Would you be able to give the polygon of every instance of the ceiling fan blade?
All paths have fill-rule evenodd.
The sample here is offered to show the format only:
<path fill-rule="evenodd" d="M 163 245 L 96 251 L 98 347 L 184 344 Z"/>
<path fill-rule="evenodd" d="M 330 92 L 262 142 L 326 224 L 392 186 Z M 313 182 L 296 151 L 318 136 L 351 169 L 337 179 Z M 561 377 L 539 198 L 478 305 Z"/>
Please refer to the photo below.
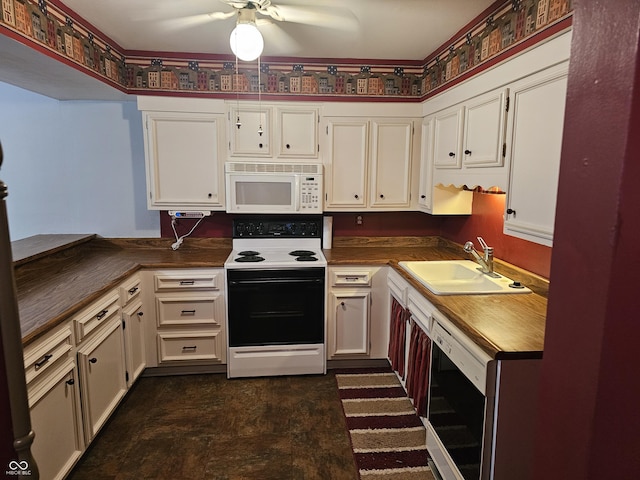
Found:
<path fill-rule="evenodd" d="M 347 8 L 341 7 L 295 6 L 289 5 L 270 5 L 257 11 L 260 13 L 269 16 L 275 20 L 286 22 L 298 23 L 339 30 L 352 31 L 358 28 L 358 20 L 351 10 Z"/>
<path fill-rule="evenodd" d="M 163 20 L 158 22 L 161 26 L 168 30 L 179 30 L 193 27 L 215 21 L 231 18 L 236 16 L 236 11 L 230 12 L 214 12 L 194 15 Z"/>
<path fill-rule="evenodd" d="M 284 28 L 270 19 L 259 19 L 256 23 L 259 29 L 265 38 L 265 50 L 269 56 L 291 56 L 300 52 L 302 48 L 298 41 L 293 38 L 290 34 L 286 32 Z"/>

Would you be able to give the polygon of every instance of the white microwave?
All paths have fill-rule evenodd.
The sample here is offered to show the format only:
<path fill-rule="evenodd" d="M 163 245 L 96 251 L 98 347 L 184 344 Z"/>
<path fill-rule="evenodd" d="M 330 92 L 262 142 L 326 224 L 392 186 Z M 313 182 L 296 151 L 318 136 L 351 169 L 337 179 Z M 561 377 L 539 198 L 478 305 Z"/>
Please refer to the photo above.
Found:
<path fill-rule="evenodd" d="M 285 213 L 292 213 L 309 214 L 322 213 L 322 164 L 232 162 L 226 162 L 225 167 L 226 199 L 226 211 L 230 213 L 274 214 Z"/>

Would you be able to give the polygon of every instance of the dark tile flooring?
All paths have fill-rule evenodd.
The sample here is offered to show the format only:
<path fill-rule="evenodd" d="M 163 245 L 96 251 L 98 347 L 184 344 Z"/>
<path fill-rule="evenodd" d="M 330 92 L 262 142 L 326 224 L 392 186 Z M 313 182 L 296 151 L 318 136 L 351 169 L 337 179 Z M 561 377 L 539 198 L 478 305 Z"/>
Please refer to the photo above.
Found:
<path fill-rule="evenodd" d="M 257 378 L 253 379 L 227 379 L 224 374 L 195 375 L 141 378 L 94 441 L 69 476 L 68 480 L 170 479 L 175 480 L 301 480 L 305 479 L 354 480 L 358 478 L 335 381 L 332 372 L 326 375 Z"/>

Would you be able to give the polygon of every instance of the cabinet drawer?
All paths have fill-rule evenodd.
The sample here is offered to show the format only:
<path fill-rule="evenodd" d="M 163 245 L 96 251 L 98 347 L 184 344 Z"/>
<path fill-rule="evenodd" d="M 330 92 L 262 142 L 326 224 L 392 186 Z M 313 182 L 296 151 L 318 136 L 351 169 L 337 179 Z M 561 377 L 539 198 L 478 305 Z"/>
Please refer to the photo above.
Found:
<path fill-rule="evenodd" d="M 216 302 L 219 296 L 201 296 L 197 297 L 182 298 L 168 297 L 156 297 L 158 327 L 183 325 L 206 324 L 218 325 L 218 321 L 216 313 Z"/>
<path fill-rule="evenodd" d="M 25 373 L 27 385 L 29 384 L 54 364 L 61 359 L 66 359 L 71 357 L 72 345 L 72 333 L 70 323 L 63 328 L 56 332 L 48 335 L 40 340 L 31 344 L 25 348 L 24 355 Z"/>
<path fill-rule="evenodd" d="M 179 361 L 210 360 L 220 360 L 217 338 L 218 332 L 173 333 L 162 333 L 158 335 L 158 350 L 160 363 Z"/>
<path fill-rule="evenodd" d="M 185 273 L 165 274 L 156 274 L 154 277 L 155 291 L 161 291 L 199 290 L 219 290 L 222 280 L 222 272 L 196 273 L 183 272 Z"/>
<path fill-rule="evenodd" d="M 119 302 L 120 298 L 118 292 L 113 292 L 100 300 L 74 318 L 76 339 L 79 344 L 83 339 L 97 328 L 112 318 L 119 313 Z"/>
<path fill-rule="evenodd" d="M 370 287 L 372 274 L 370 270 L 351 270 L 337 271 L 333 270 L 331 273 L 332 286 L 361 286 Z"/>
<path fill-rule="evenodd" d="M 119 293 L 121 302 L 121 306 L 125 306 L 131 301 L 139 296 L 141 291 L 141 278 L 137 275 L 123 283 L 119 288 Z"/>

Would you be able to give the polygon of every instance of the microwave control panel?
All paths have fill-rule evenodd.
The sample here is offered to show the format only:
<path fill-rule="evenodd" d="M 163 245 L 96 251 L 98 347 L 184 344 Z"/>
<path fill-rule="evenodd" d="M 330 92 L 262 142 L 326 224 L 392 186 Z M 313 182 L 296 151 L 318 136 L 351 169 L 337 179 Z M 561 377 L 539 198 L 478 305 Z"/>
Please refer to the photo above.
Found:
<path fill-rule="evenodd" d="M 302 213 L 314 213 L 322 211 L 321 204 L 321 176 L 308 176 L 300 178 L 300 209 Z"/>

